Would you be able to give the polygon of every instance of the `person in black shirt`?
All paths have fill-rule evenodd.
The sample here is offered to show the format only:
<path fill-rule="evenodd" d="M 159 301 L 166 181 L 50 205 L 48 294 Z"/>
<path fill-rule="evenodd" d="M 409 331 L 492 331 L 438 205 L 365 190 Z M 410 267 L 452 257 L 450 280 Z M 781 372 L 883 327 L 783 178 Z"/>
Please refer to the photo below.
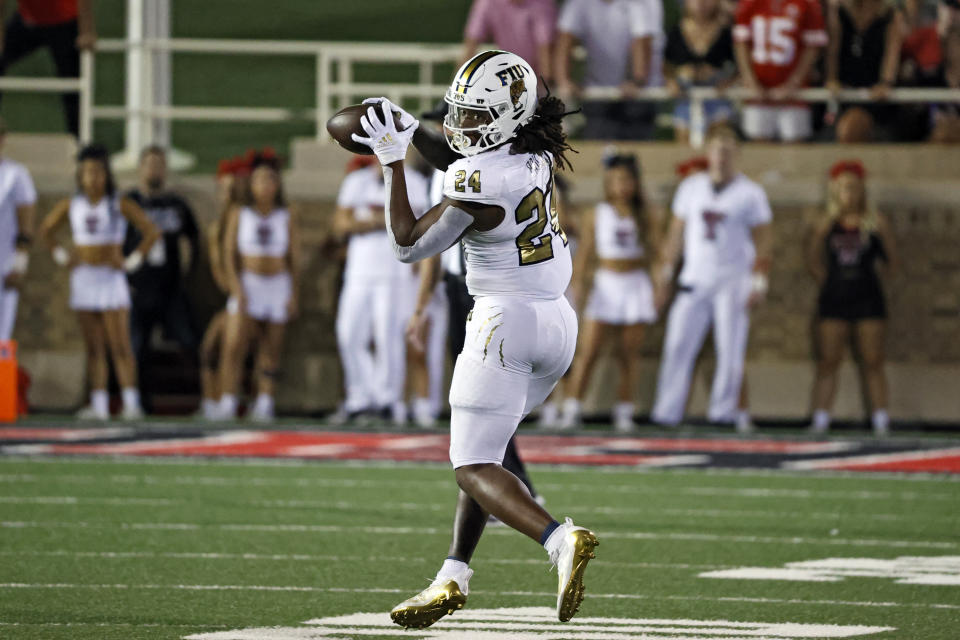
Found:
<path fill-rule="evenodd" d="M 131 339 L 141 375 L 141 394 L 145 403 L 149 402 L 150 381 L 145 367 L 152 330 L 158 323 L 162 324 L 165 335 L 177 342 L 188 354 L 196 354 L 198 339 L 190 307 L 181 287 L 183 275 L 191 270 L 198 256 L 198 229 L 193 212 L 184 199 L 165 189 L 167 167 L 165 150 L 152 145 L 142 151 L 138 170 L 139 186 L 125 194 L 139 205 L 162 231 L 162 238 L 155 243 L 140 268 L 127 275 L 131 293 Z M 138 231 L 130 225 L 124 243 L 124 255 L 132 252 L 140 241 Z"/>
<path fill-rule="evenodd" d="M 812 431 L 823 434 L 829 427 L 831 406 L 836 392 L 837 372 L 845 350 L 852 336 L 856 344 L 867 392 L 872 411 L 871 421 L 876 435 L 885 435 L 889 428 L 887 409 L 887 382 L 884 370 L 884 350 L 886 319 L 886 306 L 877 265 L 882 262 L 888 272 L 895 263 L 895 247 L 888 221 L 867 204 L 865 192 L 865 169 L 858 160 L 837 162 L 830 171 L 830 195 L 826 214 L 811 234 L 806 252 L 808 267 L 820 286 L 817 314 L 816 335 L 818 359 L 813 398 L 814 410 Z"/>
<path fill-rule="evenodd" d="M 677 99 L 674 110 L 674 123 L 675 137 L 678 142 L 688 142 L 690 135 L 690 101 L 682 98 L 690 87 L 713 87 L 724 89 L 732 83 L 736 75 L 733 45 L 729 18 L 723 11 L 719 0 L 687 0 L 684 5 L 684 15 L 668 33 L 665 51 L 665 77 L 667 87 Z M 726 100 L 709 100 L 704 103 L 704 114 L 703 131 L 714 122 L 733 119 L 732 105 Z"/>

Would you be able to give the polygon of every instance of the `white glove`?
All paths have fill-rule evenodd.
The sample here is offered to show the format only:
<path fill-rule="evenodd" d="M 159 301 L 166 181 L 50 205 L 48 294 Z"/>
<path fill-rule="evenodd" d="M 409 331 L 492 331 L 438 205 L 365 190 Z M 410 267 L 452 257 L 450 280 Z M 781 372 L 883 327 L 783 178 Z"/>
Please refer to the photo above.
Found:
<path fill-rule="evenodd" d="M 413 125 L 418 122 L 416 118 L 401 107 L 397 105 L 385 97 L 380 97 L 378 98 L 369 98 L 364 100 L 362 104 L 367 104 L 374 105 L 380 103 L 389 106 L 390 110 L 400 116 L 400 123 L 402 128 L 405 129 Z"/>
<path fill-rule="evenodd" d="M 369 137 L 365 137 L 355 134 L 351 136 L 354 141 L 366 145 L 373 150 L 381 164 L 385 166 L 395 162 L 404 160 L 406 152 L 415 131 L 419 125 L 419 121 L 414 119 L 412 124 L 397 132 L 389 102 L 384 102 L 381 106 L 385 123 L 381 122 L 377 115 L 375 107 L 371 106 L 368 110 L 367 115 L 361 117 L 361 126 Z"/>

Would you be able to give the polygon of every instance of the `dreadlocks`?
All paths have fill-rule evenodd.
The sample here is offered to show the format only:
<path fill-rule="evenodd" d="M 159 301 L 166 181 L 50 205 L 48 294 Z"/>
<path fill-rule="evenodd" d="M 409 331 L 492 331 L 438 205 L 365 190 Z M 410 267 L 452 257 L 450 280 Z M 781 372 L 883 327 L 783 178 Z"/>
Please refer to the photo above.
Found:
<path fill-rule="evenodd" d="M 525 153 L 540 154 L 548 151 L 554 157 L 557 168 L 561 169 L 565 167 L 572 170 L 572 166 L 565 155 L 567 151 L 577 152 L 568 143 L 562 128 L 562 118 L 569 114 L 565 109 L 564 104 L 558 97 L 548 95 L 541 99 L 531 120 L 518 130 L 510 148 L 510 154 L 520 154 Z"/>

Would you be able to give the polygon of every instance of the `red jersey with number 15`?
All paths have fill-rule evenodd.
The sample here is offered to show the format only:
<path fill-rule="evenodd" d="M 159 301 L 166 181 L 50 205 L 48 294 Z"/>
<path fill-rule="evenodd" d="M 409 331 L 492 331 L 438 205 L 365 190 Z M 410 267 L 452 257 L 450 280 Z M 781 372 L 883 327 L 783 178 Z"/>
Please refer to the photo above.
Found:
<path fill-rule="evenodd" d="M 777 87 L 786 82 L 794 70 L 804 49 L 810 47 L 823 47 L 828 43 L 822 11 L 818 0 L 740 0 L 737 7 L 733 35 L 735 41 L 750 44 L 750 56 L 754 73 L 759 83 L 766 88 Z"/>

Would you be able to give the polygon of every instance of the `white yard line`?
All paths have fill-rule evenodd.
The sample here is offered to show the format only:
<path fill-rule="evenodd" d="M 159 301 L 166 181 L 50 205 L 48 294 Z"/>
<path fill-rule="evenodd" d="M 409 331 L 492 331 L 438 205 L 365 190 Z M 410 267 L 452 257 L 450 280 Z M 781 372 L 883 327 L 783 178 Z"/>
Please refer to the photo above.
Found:
<path fill-rule="evenodd" d="M 394 556 L 355 556 L 296 554 L 273 554 L 202 552 L 94 551 L 48 550 L 41 551 L 30 550 L 26 551 L 0 551 L 0 556 L 28 556 L 115 559 L 193 559 L 208 560 L 306 562 L 368 562 L 373 563 L 394 562 L 398 559 Z M 594 560 L 592 565 L 639 569 L 704 570 L 716 570 L 735 569 L 740 565 L 703 565 L 679 563 L 659 563 Z M 532 558 L 518 559 L 505 559 L 490 558 L 477 561 L 479 565 L 489 564 L 504 565 L 526 565 L 545 566 L 545 560 Z M 432 564 L 437 560 L 433 558 L 406 557 L 403 562 Z"/>
<path fill-rule="evenodd" d="M 72 496 L 0 496 L 0 503 L 16 504 L 66 505 L 71 506 L 85 504 L 119 506 L 170 506 L 176 504 L 185 504 L 186 501 L 161 498 L 147 498 L 133 497 L 119 498 Z"/>
<path fill-rule="evenodd" d="M 410 589 L 390 588 L 344 588 L 286 585 L 249 585 L 125 584 L 41 583 L 0 583 L 0 589 L 42 589 L 46 590 L 61 589 L 92 590 L 175 590 L 198 591 L 247 591 L 270 592 L 337 593 L 366 593 L 397 594 L 408 593 Z M 638 600 L 670 600 L 693 601 L 744 602 L 763 604 L 787 604 L 898 608 L 910 608 L 960 610 L 960 604 L 826 600 L 786 599 L 770 598 L 663 595 L 628 593 L 592 593 L 588 592 L 586 598 Z M 518 597 L 556 598 L 556 591 L 490 591 L 478 590 L 471 592 L 480 595 L 488 595 Z"/>
<path fill-rule="evenodd" d="M 5 462 L 25 463 L 93 465 L 114 464 L 118 465 L 207 467 L 284 467 L 317 469 L 323 467 L 369 469 L 420 469 L 433 470 L 449 468 L 449 463 L 376 460 L 314 460 L 251 458 L 202 458 L 190 456 L 152 457 L 128 456 L 35 456 L 0 458 L 0 466 Z M 808 473 L 775 469 L 725 468 L 708 468 L 698 469 L 619 466 L 593 467 L 574 465 L 531 464 L 548 472 L 571 473 L 581 473 L 585 470 L 601 474 L 622 475 L 650 474 L 655 475 L 775 477 L 780 478 L 834 478 L 865 480 L 895 480 L 899 482 L 926 482 L 939 483 L 960 482 L 960 475 L 927 473 L 873 472 L 866 473 L 842 470 L 829 471 L 825 470 L 814 475 Z M 935 441 L 931 440 L 930 444 L 947 448 L 955 445 L 956 439 L 942 439 Z"/>
<path fill-rule="evenodd" d="M 65 521 L 0 521 L 0 528 L 21 529 L 43 528 L 88 529 L 117 528 L 121 530 L 147 530 L 192 531 L 209 530 L 278 533 L 349 533 L 400 535 L 449 535 L 449 528 L 421 527 L 354 526 L 335 525 L 234 523 L 212 524 L 165 522 L 118 523 L 111 522 Z M 597 534 L 604 539 L 696 541 L 760 544 L 798 545 L 804 544 L 818 545 L 891 548 L 960 549 L 960 542 L 952 541 L 857 539 L 831 537 L 825 538 L 815 538 L 798 536 L 787 537 L 707 534 L 698 532 L 669 532 L 601 531 Z M 489 529 L 490 535 L 517 535 L 513 530 L 506 528 Z"/>
<path fill-rule="evenodd" d="M 660 514 L 701 518 L 753 518 L 843 520 L 847 516 L 842 512 L 815 512 L 713 509 L 688 509 L 648 507 L 565 506 L 557 508 L 565 513 L 604 515 L 643 515 Z M 232 500 L 223 507 L 251 506 L 259 508 L 292 509 L 375 509 L 379 511 L 427 511 L 446 512 L 452 509 L 452 503 L 391 502 L 383 503 L 372 503 L 367 501 L 281 500 Z M 196 504 L 198 500 L 155 498 L 107 498 L 76 496 L 0 496 L 0 503 L 81 506 L 86 504 L 95 505 L 126 506 L 168 506 Z M 857 520 L 899 521 L 910 517 L 902 514 L 883 513 L 857 514 Z"/>
<path fill-rule="evenodd" d="M 0 474 L 0 483 L 43 483 L 48 482 L 76 484 L 162 485 L 235 487 L 244 486 L 267 487 L 324 487 L 374 489 L 402 487 L 451 489 L 455 486 L 452 479 L 430 480 L 319 478 L 279 478 L 248 476 L 183 475 L 169 476 L 114 474 L 108 476 L 89 474 L 59 474 L 49 475 L 27 474 Z M 582 484 L 536 483 L 541 491 L 572 492 L 597 492 L 627 494 L 676 496 L 680 495 L 757 498 L 862 500 L 957 501 L 956 492 L 879 491 L 859 490 L 819 490 L 758 487 L 734 487 L 694 486 L 671 488 L 646 486 L 640 477 L 636 482 L 628 484 Z"/>

